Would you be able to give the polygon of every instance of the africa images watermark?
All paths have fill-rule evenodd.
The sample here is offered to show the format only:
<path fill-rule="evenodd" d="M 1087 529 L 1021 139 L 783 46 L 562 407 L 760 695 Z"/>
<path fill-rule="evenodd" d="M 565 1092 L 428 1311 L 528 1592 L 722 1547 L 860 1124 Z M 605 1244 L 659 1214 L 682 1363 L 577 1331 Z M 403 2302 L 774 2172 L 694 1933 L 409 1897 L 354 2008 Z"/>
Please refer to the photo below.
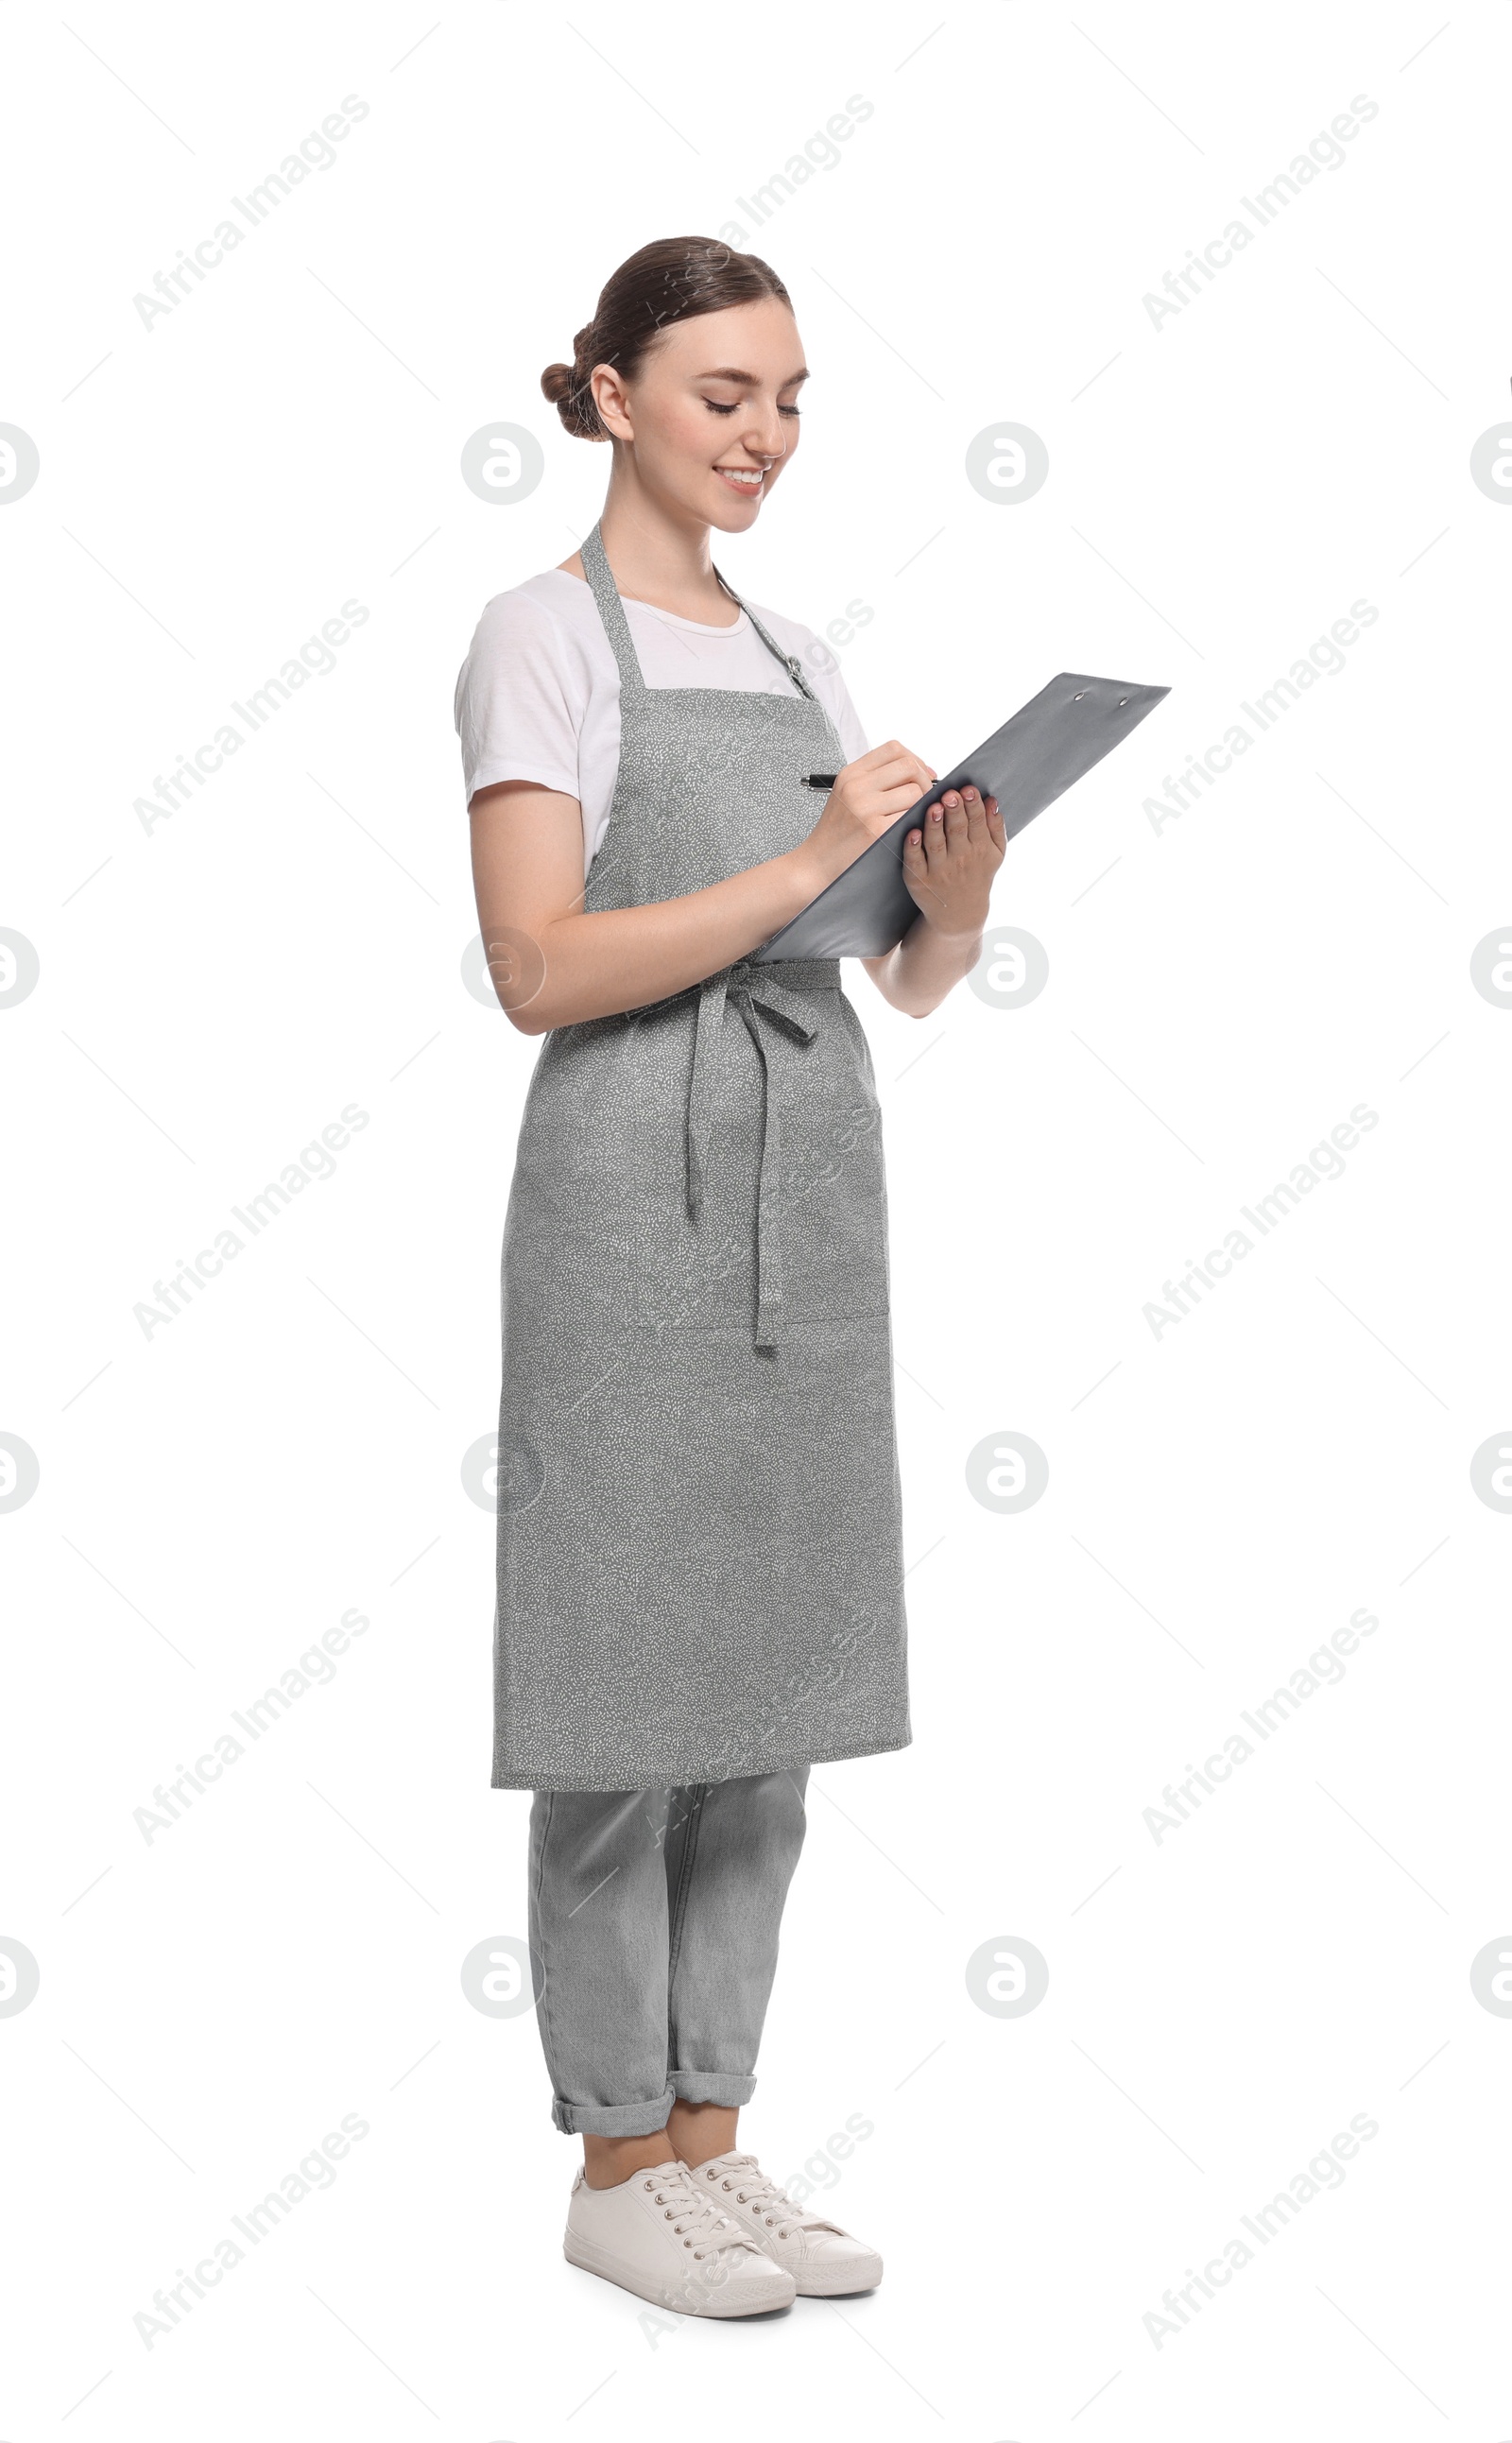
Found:
<path fill-rule="evenodd" d="M 132 302 L 149 336 L 158 320 L 171 314 L 194 293 L 194 285 L 202 282 L 308 177 L 333 167 L 339 157 L 334 149 L 370 112 L 370 106 L 357 95 L 349 95 L 279 165 L 244 196 L 233 194 L 230 200 L 238 219 L 226 218 L 189 250 L 181 249 L 172 270 L 156 274 L 153 292 L 138 292 Z"/>
<path fill-rule="evenodd" d="M 1268 1740 L 1322 1685 L 1338 1683 L 1346 1675 L 1345 1656 L 1354 1656 L 1362 1639 L 1374 1635 L 1381 1623 L 1374 1613 L 1360 1606 L 1289 1677 L 1289 1681 L 1251 1709 L 1241 1709 L 1240 1719 L 1262 1744 Z M 1200 1770 L 1189 1762 L 1186 1780 L 1177 1785 L 1168 1782 L 1162 1793 L 1162 1805 L 1146 1807 L 1141 1817 L 1157 1848 L 1169 1833 L 1181 1828 L 1203 1805 L 1203 1792 L 1210 1796 L 1257 1753 L 1257 1747 L 1238 1730 L 1225 1737 L 1222 1752 L 1208 1754 Z"/>
<path fill-rule="evenodd" d="M 146 1340 L 181 1314 L 197 1293 L 205 1289 L 311 1182 L 327 1180 L 336 1173 L 336 1157 L 369 1123 L 369 1113 L 352 1102 L 294 1160 L 285 1166 L 277 1181 L 270 1181 L 243 1205 L 233 1204 L 230 1211 L 248 1233 L 246 1240 L 229 1225 L 216 1233 L 212 1246 L 200 1249 L 193 1259 L 176 1258 L 177 1269 L 166 1284 L 160 1277 L 154 1285 L 153 1300 L 138 1300 L 133 1313 Z"/>
<path fill-rule="evenodd" d="M 1240 2222 L 1261 2248 L 1266 2246 L 1324 2189 L 1337 2190 L 1347 2177 L 1344 2166 L 1359 2153 L 1361 2144 L 1378 2135 L 1379 2123 L 1362 2112 L 1351 2118 L 1348 2131 L 1338 2132 L 1289 2183 L 1253 2214 L 1241 2215 Z M 1201 2311 L 1203 2298 L 1211 2299 L 1256 2258 L 1257 2249 L 1236 2235 L 1199 2272 L 1187 2267 L 1188 2283 L 1178 2290 L 1172 2286 L 1162 2294 L 1162 2312 L 1147 2311 L 1141 2322 L 1157 2352 Z"/>
<path fill-rule="evenodd" d="M 842 159 L 839 145 L 849 140 L 857 127 L 875 115 L 875 104 L 857 93 L 848 98 L 843 109 L 831 115 L 823 131 L 817 131 L 807 138 L 802 151 L 790 156 L 784 170 L 774 174 L 748 197 L 738 195 L 734 198 L 742 212 L 760 229 L 803 185 L 821 172 L 832 171 Z M 730 218 L 718 230 L 719 239 L 734 248 L 746 248 L 750 235 L 742 222 Z"/>
<path fill-rule="evenodd" d="M 1141 301 L 1157 335 L 1168 320 L 1181 313 L 1263 230 L 1271 226 L 1318 175 L 1343 168 L 1348 158 L 1341 147 L 1379 114 L 1379 105 L 1363 94 L 1353 98 L 1348 110 L 1336 115 L 1328 131 L 1320 131 L 1288 167 L 1252 197 L 1241 194 L 1240 203 L 1248 219 L 1235 218 L 1199 252 L 1190 248 L 1183 270 L 1164 275 L 1165 295 L 1148 291 Z"/>
<path fill-rule="evenodd" d="M 213 2244 L 213 2250 L 197 2263 L 192 2274 L 180 2266 L 175 2285 L 161 2287 L 153 2294 L 153 2310 L 138 2310 L 133 2318 L 134 2326 L 148 2352 L 179 2324 L 197 2300 L 204 2300 L 214 2287 L 302 2202 L 317 2189 L 329 2189 L 338 2177 L 335 2168 L 370 2131 L 370 2122 L 354 2113 L 343 2114 L 339 2130 L 331 2131 L 260 2202 L 230 2219 L 247 2246 L 228 2234 Z"/>
<path fill-rule="evenodd" d="M 846 2117 L 843 2130 L 832 2131 L 821 2148 L 806 2158 L 802 2175 L 794 2175 L 781 2184 L 784 2195 L 801 2212 L 818 2190 L 829 2190 L 841 2178 L 839 2164 L 855 2153 L 857 2145 L 875 2133 L 876 2122 L 858 2111 Z M 635 2319 L 649 2347 L 655 2352 L 663 2341 L 688 2329 L 686 2324 L 648 2305 Z M 695 2312 L 711 2285 L 692 2274 L 679 2295 Z M 723 2259 L 710 2260 L 712 2283 L 728 2277 L 728 2268 Z M 716 2191 L 713 2200 L 717 2207 L 721 2201 Z"/>
<path fill-rule="evenodd" d="M 768 1687 L 757 1696 L 757 1719 L 736 1738 L 729 1737 L 714 1752 L 706 1779 L 734 1779 L 750 1770 L 766 1770 L 755 1759 L 769 1752 L 789 1722 L 801 1714 L 811 1698 L 837 1694 L 859 1648 L 875 1636 L 877 1626 L 876 1616 L 848 1602 L 841 1607 L 844 1620 L 831 1625 L 821 1644 L 818 1642 L 802 1668 L 788 1673 L 779 1685 Z"/>
<path fill-rule="evenodd" d="M 1348 1119 L 1336 1125 L 1327 1139 L 1311 1148 L 1307 1158 L 1294 1165 L 1287 1178 L 1239 1210 L 1258 1234 L 1254 1240 L 1237 1226 L 1226 1232 L 1222 1248 L 1209 1249 L 1200 1263 L 1189 1256 L 1187 1272 L 1174 1283 L 1169 1278 L 1162 1285 L 1165 1303 L 1147 1301 L 1141 1311 L 1157 1342 L 1165 1332 L 1188 1317 L 1202 1298 L 1202 1284 L 1210 1290 L 1232 1272 L 1234 1262 L 1245 1258 L 1261 1238 L 1268 1236 L 1317 1185 L 1340 1178 L 1346 1169 L 1343 1158 L 1378 1122 L 1379 1115 L 1363 1101 L 1353 1107 Z"/>
<path fill-rule="evenodd" d="M 226 721 L 189 756 L 181 757 L 171 774 L 154 776 L 156 798 L 143 794 L 133 800 L 133 811 L 150 837 L 157 825 L 167 821 L 279 710 L 310 677 L 329 675 L 336 668 L 336 652 L 371 615 L 368 608 L 353 597 L 291 655 L 243 702 L 233 699 L 230 707 L 238 721 Z"/>
<path fill-rule="evenodd" d="M 1254 731 L 1236 720 L 1202 754 L 1190 758 L 1181 774 L 1163 778 L 1164 799 L 1151 794 L 1142 802 L 1142 809 L 1158 837 L 1168 824 L 1179 820 L 1256 742 L 1257 737 L 1275 726 L 1320 676 L 1337 676 L 1346 668 L 1345 650 L 1358 641 L 1360 632 L 1375 623 L 1380 611 L 1364 597 L 1351 603 L 1348 614 L 1335 620 L 1326 635 L 1320 636 L 1253 701 L 1242 700 L 1239 709 L 1254 724 Z"/>
<path fill-rule="evenodd" d="M 326 1629 L 281 1676 L 278 1686 L 269 1685 L 261 1697 L 231 1712 L 230 1718 L 244 1736 L 247 1745 L 230 1730 L 217 1735 L 212 1750 L 197 1755 L 193 1770 L 179 1762 L 174 1782 L 156 1786 L 151 1804 L 137 1807 L 132 1818 L 149 1848 L 158 1834 L 174 1827 L 226 1772 L 315 1684 L 327 1684 L 336 1675 L 336 1658 L 344 1656 L 353 1640 L 365 1634 L 371 1625 L 367 1615 L 349 1606 L 337 1624 Z"/>

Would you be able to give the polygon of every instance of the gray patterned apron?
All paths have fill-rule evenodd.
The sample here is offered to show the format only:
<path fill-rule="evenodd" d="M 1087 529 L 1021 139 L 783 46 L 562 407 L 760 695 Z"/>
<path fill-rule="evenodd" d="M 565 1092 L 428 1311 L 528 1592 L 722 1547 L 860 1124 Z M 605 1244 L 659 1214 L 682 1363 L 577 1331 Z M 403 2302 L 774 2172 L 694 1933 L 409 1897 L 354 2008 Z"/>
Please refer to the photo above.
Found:
<path fill-rule="evenodd" d="M 614 1791 L 728 1778 L 905 1747 L 910 1741 L 881 1122 L 868 1041 L 832 959 L 754 964 L 744 958 L 691 988 L 626 1014 L 561 1026 L 544 1036 L 523 1111 L 503 1244 L 493 1787 Z M 597 524 L 581 545 L 581 559 L 619 669 L 621 740 L 612 814 L 584 885 L 588 912 L 645 905 L 694 892 L 798 846 L 812 831 L 818 802 L 802 776 L 845 761 L 836 731 L 794 659 L 751 621 L 800 693 L 646 688 Z"/>

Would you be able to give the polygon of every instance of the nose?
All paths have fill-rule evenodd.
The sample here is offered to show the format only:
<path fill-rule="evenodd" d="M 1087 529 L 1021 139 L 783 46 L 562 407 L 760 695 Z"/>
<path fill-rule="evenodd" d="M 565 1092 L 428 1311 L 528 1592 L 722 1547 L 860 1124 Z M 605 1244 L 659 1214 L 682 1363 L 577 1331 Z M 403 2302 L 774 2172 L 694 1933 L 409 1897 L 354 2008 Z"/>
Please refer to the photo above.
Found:
<path fill-rule="evenodd" d="M 787 442 L 775 404 L 768 408 L 753 405 L 749 421 L 742 436 L 742 443 L 750 456 L 774 463 L 785 453 Z"/>

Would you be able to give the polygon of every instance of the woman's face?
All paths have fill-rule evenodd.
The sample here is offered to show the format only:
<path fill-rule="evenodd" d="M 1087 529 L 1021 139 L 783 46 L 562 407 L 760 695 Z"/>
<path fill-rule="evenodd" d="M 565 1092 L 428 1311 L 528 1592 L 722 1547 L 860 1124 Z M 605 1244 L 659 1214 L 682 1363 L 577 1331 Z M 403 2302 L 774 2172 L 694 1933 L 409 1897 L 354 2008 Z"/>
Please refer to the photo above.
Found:
<path fill-rule="evenodd" d="M 596 368 L 592 384 L 601 418 L 616 440 L 630 447 L 636 481 L 668 509 L 722 531 L 743 533 L 756 521 L 761 504 L 799 444 L 799 391 L 807 375 L 794 317 L 785 302 L 771 298 L 671 323 L 654 343 L 628 383 L 609 365 Z"/>

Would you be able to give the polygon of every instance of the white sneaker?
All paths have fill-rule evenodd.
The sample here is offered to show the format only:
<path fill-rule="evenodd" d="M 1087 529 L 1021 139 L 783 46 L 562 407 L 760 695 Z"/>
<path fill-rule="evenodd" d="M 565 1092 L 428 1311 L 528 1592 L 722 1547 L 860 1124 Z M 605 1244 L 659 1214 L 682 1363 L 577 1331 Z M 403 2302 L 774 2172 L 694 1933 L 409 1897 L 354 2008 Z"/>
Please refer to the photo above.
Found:
<path fill-rule="evenodd" d="M 879 2284 L 884 2269 L 879 2254 L 832 2222 L 796 2204 L 761 2168 L 754 2155 L 729 2152 L 686 2171 L 694 2187 L 735 2219 L 772 2261 L 793 2276 L 799 2295 L 828 2297 L 872 2289 Z"/>
<path fill-rule="evenodd" d="M 686 2166 L 673 2159 L 609 2188 L 591 2188 L 580 2166 L 572 2187 L 563 2248 L 569 2261 L 674 2312 L 719 2318 L 739 2317 L 788 2306 L 797 2293 L 793 2276 L 748 2238 L 740 2225 L 698 2191 Z"/>

